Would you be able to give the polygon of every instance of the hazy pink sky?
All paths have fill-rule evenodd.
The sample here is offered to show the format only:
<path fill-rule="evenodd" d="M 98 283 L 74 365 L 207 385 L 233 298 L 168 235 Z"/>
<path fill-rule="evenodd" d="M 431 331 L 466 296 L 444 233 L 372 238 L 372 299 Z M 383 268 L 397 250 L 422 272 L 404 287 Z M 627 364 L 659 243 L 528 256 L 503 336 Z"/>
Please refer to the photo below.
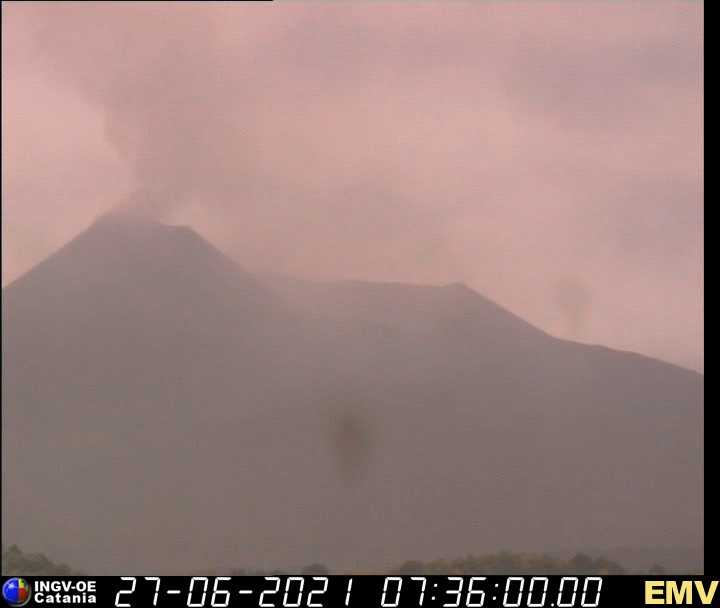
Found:
<path fill-rule="evenodd" d="M 185 3 L 3 3 L 2 114 L 3 286 L 89 225 L 94 217 L 132 195 L 165 220 L 189 223 L 249 269 L 321 278 L 355 278 L 430 283 L 462 281 L 555 335 L 641 352 L 702 370 L 702 4 L 693 2 L 575 2 L 201 4 Z"/>

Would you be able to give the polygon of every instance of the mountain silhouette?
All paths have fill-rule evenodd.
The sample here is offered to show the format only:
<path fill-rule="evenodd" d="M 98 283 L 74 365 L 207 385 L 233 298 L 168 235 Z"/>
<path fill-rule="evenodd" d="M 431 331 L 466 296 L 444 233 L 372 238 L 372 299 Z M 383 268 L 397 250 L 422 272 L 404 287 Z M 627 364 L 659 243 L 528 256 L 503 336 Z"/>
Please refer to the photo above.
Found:
<path fill-rule="evenodd" d="M 42 550 L 90 573 L 179 572 L 219 566 L 277 567 L 319 562 L 343 569 L 506 549 L 543 551 L 569 547 L 682 546 L 694 551 L 700 565 L 702 541 L 702 375 L 645 356 L 555 339 L 460 283 L 437 287 L 357 282 L 313 282 L 250 274 L 189 228 L 165 225 L 128 213 L 108 214 L 3 291 L 3 533 L 6 543 L 20 542 L 28 550 Z"/>

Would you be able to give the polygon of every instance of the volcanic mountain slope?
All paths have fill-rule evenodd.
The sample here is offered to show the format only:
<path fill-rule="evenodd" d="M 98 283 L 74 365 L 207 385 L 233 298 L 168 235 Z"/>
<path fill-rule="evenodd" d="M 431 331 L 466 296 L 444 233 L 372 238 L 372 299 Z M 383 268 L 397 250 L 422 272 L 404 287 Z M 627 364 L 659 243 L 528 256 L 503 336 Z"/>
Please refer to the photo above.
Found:
<path fill-rule="evenodd" d="M 3 290 L 3 539 L 54 555 L 91 573 L 166 572 L 217 566 L 282 567 L 321 561 L 340 569 L 497 550 L 551 550 L 557 547 L 678 545 L 698 549 L 702 541 L 702 376 L 640 355 L 556 340 L 460 284 L 438 287 L 344 282 L 324 284 L 254 277 L 190 230 L 118 214 L 103 218 L 47 260 Z"/>

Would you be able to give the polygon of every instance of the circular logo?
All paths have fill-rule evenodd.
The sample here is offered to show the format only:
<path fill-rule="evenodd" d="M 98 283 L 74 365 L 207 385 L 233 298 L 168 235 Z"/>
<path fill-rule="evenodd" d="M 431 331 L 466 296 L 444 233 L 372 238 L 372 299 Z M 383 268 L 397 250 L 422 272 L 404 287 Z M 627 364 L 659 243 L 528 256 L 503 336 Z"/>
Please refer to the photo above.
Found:
<path fill-rule="evenodd" d="M 31 588 L 29 584 L 25 579 L 17 577 L 8 579 L 3 585 L 2 592 L 3 597 L 8 604 L 13 607 L 19 607 L 24 606 L 30 601 L 31 595 Z"/>

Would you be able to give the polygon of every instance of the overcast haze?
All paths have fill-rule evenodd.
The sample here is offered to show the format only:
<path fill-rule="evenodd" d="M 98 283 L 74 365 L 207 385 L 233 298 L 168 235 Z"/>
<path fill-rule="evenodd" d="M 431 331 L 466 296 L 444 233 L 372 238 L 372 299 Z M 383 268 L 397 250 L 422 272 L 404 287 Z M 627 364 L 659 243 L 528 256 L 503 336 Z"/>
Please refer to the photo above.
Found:
<path fill-rule="evenodd" d="M 250 270 L 316 278 L 352 278 L 428 283 L 464 282 L 554 335 L 640 352 L 702 370 L 702 4 L 692 3 L 395 3 L 274 5 L 3 3 L 2 114 L 3 286 L 10 282 L 85 228 L 99 214 L 128 199 L 164 221 L 188 223 Z"/>

